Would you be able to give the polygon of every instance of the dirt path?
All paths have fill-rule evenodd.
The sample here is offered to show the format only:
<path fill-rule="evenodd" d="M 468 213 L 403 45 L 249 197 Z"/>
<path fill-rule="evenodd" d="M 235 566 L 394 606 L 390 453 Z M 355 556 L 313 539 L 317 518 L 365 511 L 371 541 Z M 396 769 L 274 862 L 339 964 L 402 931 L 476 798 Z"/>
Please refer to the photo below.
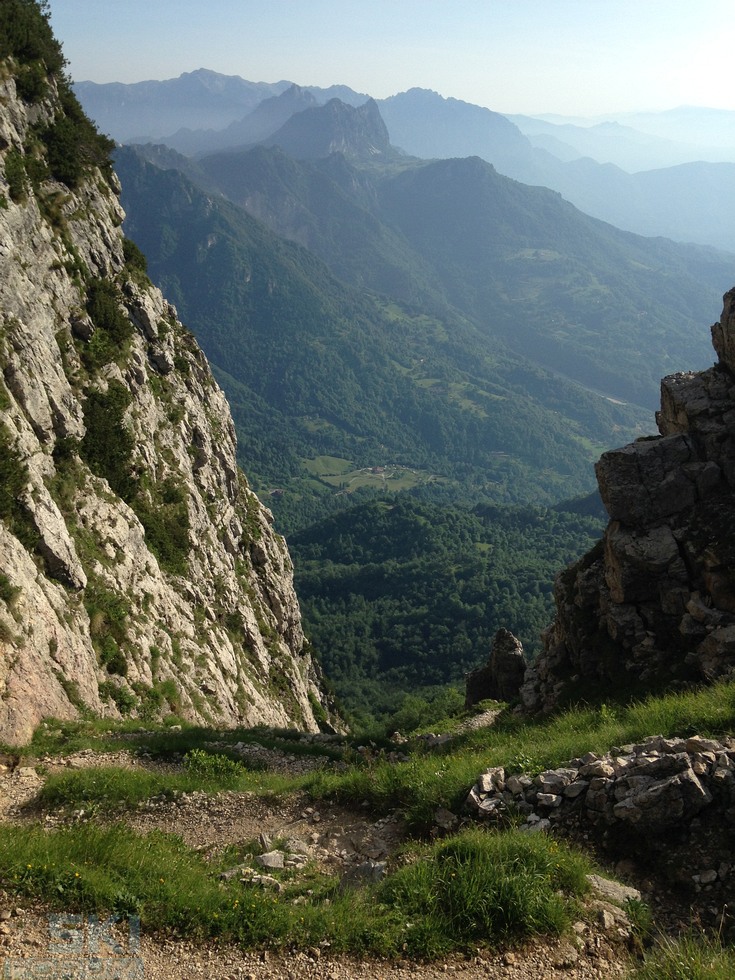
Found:
<path fill-rule="evenodd" d="M 274 980 L 372 980 L 414 977 L 425 980 L 454 976 L 468 980 L 503 977 L 507 980 L 543 980 L 556 976 L 579 980 L 626 975 L 626 945 L 615 927 L 589 926 L 579 921 L 572 937 L 556 941 L 535 941 L 511 951 L 478 951 L 471 957 L 451 957 L 439 963 L 389 962 L 332 957 L 323 949 L 286 953 L 244 953 L 236 947 L 168 940 L 144 935 L 137 951 L 122 937 L 122 950 L 136 955 L 129 961 L 112 954 L 96 967 L 108 972 L 92 973 L 88 945 L 75 957 L 72 976 L 143 976 L 149 980 L 180 980 L 203 977 L 213 980 L 246 980 L 253 977 Z M 155 828 L 180 834 L 186 842 L 209 857 L 229 846 L 264 838 L 289 840 L 313 862 L 340 874 L 366 861 L 387 858 L 404 838 L 403 824 L 398 814 L 377 820 L 365 813 L 325 804 L 314 807 L 304 797 L 294 796 L 269 803 L 248 793 L 227 792 L 212 796 L 201 793 L 187 794 L 175 801 L 154 802 L 123 816 L 133 829 L 143 833 Z M 53 941 L 44 911 L 0 892 L 0 965 L 0 977 L 63 976 L 59 960 L 48 961 Z M 56 826 L 67 818 L 41 813 L 32 805 L 43 780 L 30 766 L 0 775 L 0 820 L 20 821 L 42 820 L 46 826 Z M 74 768 L 101 765 L 159 766 L 127 752 L 97 754 L 87 751 L 70 757 L 63 766 Z M 89 925 L 83 919 L 71 933 L 87 943 Z M 273 766 L 284 768 L 283 753 L 273 755 Z M 58 972 L 39 973 L 45 960 Z M 62 768 L 56 761 L 48 760 L 49 769 Z M 306 764 L 300 759 L 293 763 L 299 768 Z M 111 952 L 103 947 L 102 957 Z"/>

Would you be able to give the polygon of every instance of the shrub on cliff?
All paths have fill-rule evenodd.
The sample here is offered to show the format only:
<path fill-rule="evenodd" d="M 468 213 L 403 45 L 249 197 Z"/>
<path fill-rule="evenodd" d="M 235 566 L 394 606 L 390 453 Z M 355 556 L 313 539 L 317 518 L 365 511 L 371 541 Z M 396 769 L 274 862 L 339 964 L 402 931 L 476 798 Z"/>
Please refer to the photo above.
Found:
<path fill-rule="evenodd" d="M 110 154 L 114 144 L 109 138 L 99 133 L 82 109 L 64 72 L 66 62 L 60 44 L 53 35 L 48 19 L 50 9 L 47 0 L 2 0 L 0 7 L 0 60 L 13 59 L 16 86 L 19 96 L 28 103 L 38 102 L 48 91 L 48 80 L 54 78 L 58 93 L 58 106 L 53 122 L 35 134 L 45 146 L 48 175 L 74 188 L 90 168 L 99 167 L 108 179 L 112 173 Z M 46 173 L 38 173 L 36 178 L 45 177 Z"/>
<path fill-rule="evenodd" d="M 54 74 L 63 70 L 65 63 L 61 46 L 54 36 L 48 21 L 50 10 L 48 0 L 4 0 L 0 6 L 0 60 L 11 56 L 22 65 L 29 65 L 38 62 L 43 62 L 49 74 Z"/>

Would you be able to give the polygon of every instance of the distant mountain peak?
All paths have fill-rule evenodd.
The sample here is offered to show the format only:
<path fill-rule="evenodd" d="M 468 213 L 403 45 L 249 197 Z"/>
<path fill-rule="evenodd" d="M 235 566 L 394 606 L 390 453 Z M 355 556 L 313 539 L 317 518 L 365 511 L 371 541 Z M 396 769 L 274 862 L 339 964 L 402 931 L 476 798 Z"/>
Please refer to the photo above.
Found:
<path fill-rule="evenodd" d="M 318 105 L 317 100 L 309 90 L 294 83 L 282 92 L 265 99 L 242 119 L 232 123 L 216 136 L 210 135 L 207 149 L 228 148 L 255 144 L 264 140 L 273 134 L 295 114 Z"/>
<path fill-rule="evenodd" d="M 290 117 L 281 128 L 266 141 L 266 145 L 277 145 L 294 157 L 302 159 L 321 159 L 338 152 L 351 159 L 364 161 L 387 157 L 393 153 L 388 132 L 375 99 L 371 98 L 358 107 L 351 106 L 334 97 L 324 105 L 308 108 Z"/>
<path fill-rule="evenodd" d="M 315 107 L 319 104 L 316 98 L 310 90 L 294 83 L 287 89 L 277 95 L 267 98 L 257 106 L 242 122 L 252 124 L 257 120 L 261 120 L 271 127 L 269 135 L 286 122 L 288 118 L 296 112 L 309 108 Z M 228 129 L 232 129 L 241 124 L 233 123 Z"/>

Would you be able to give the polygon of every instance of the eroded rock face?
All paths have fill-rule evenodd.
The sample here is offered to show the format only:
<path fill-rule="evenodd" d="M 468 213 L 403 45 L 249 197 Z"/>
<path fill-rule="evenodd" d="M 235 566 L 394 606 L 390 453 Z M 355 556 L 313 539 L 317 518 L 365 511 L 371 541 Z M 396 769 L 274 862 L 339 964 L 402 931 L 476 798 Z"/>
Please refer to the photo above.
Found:
<path fill-rule="evenodd" d="M 111 717 L 127 711 L 149 717 L 172 712 L 200 723 L 291 726 L 314 732 L 329 717 L 317 669 L 304 638 L 287 547 L 236 464 L 234 428 L 228 405 L 197 345 L 158 290 L 125 264 L 117 181 L 94 169 L 74 189 L 50 179 L 13 194 L 5 171 L 11 155 L 24 157 L 32 151 L 34 122 L 51 120 L 58 109 L 53 87 L 43 102 L 29 107 L 16 96 L 12 61 L 7 61 L 0 84 L 0 442 L 13 495 L 0 498 L 0 741 L 22 744 L 43 717 L 74 718 L 83 709 Z M 97 313 L 88 297 L 95 282 L 108 308 Z"/>
<path fill-rule="evenodd" d="M 559 576 L 554 589 L 558 615 L 545 634 L 543 652 L 526 674 L 521 699 L 529 710 L 549 710 L 582 678 L 597 682 L 648 683 L 656 677 L 717 679 L 735 669 L 735 289 L 725 296 L 722 317 L 712 328 L 713 344 L 720 360 L 709 371 L 671 375 L 661 382 L 661 410 L 656 414 L 660 436 L 641 440 L 603 455 L 596 468 L 600 492 L 611 519 L 601 545 Z"/>

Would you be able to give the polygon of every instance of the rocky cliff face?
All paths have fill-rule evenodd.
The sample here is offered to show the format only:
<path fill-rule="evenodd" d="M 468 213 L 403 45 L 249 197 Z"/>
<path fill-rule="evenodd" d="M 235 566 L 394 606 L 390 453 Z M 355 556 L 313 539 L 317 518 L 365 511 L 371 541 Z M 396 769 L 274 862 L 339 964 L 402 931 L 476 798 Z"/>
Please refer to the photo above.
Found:
<path fill-rule="evenodd" d="M 568 686 L 586 680 L 630 687 L 649 685 L 657 679 L 714 679 L 733 672 L 735 657 L 735 289 L 724 296 L 724 311 L 711 331 L 718 362 L 705 372 L 670 375 L 661 382 L 661 410 L 656 414 L 660 436 L 643 439 L 602 456 L 596 468 L 601 495 L 611 519 L 600 545 L 557 578 L 556 589 L 557 618 L 545 635 L 543 652 L 527 672 L 521 696 L 531 710 L 549 709 L 559 702 Z"/>
<path fill-rule="evenodd" d="M 175 311 L 147 280 L 141 255 L 123 239 L 115 175 L 84 160 L 83 172 L 63 180 L 65 127 L 76 111 L 60 81 L 8 59 L 0 67 L 0 741 L 22 743 L 42 717 L 72 718 L 86 712 L 116 717 L 129 711 L 145 718 L 171 713 L 203 723 L 294 726 L 314 732 L 327 717 L 319 676 L 303 635 L 287 548 L 235 462 L 235 434 L 228 406 L 193 338 L 177 320 Z"/>

